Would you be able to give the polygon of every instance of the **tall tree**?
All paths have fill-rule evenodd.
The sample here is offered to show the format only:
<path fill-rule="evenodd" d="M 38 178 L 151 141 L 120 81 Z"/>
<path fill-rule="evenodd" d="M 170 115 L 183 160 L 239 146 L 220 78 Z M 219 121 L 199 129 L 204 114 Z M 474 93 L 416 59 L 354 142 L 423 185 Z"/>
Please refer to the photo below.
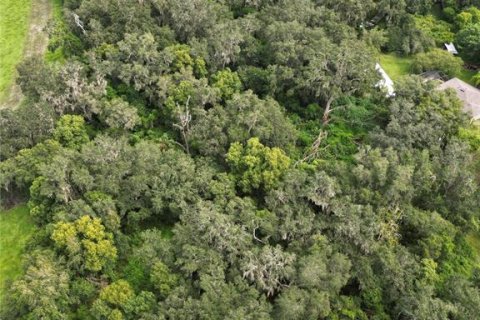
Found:
<path fill-rule="evenodd" d="M 371 50 L 368 46 L 361 42 L 348 40 L 338 45 L 327 42 L 323 48 L 323 50 L 316 53 L 305 70 L 306 85 L 312 90 L 316 97 L 323 99 L 325 107 L 322 119 L 324 124 L 328 123 L 333 104 L 341 95 L 352 95 L 356 93 L 360 94 L 369 89 L 375 82 L 378 78 L 374 70 L 375 66 Z"/>
<path fill-rule="evenodd" d="M 69 302 L 70 276 L 67 271 L 62 265 L 54 256 L 53 252 L 46 250 L 44 251 L 36 251 L 32 253 L 25 270 L 25 275 L 13 283 L 10 292 L 11 296 L 7 302 L 11 303 L 4 312 L 13 312 L 4 316 L 12 318 L 24 317 L 34 319 L 66 319 L 69 312 Z"/>

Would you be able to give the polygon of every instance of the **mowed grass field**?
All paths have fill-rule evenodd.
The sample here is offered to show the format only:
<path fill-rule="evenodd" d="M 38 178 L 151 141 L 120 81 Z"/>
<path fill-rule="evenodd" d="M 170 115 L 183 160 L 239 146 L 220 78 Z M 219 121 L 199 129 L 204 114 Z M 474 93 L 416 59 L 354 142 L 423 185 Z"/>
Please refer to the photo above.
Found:
<path fill-rule="evenodd" d="M 0 300 L 3 295 L 5 288 L 5 281 L 14 279 L 21 274 L 22 268 L 22 261 L 21 256 L 26 243 L 35 231 L 35 226 L 30 216 L 26 205 L 21 205 L 6 211 L 0 211 Z"/>
<path fill-rule="evenodd" d="M 1 0 L 0 3 L 0 86 L 0 101 L 4 99 L 13 80 L 16 70 L 16 66 L 22 57 L 29 25 L 28 20 L 29 22 L 32 0 Z"/>
<path fill-rule="evenodd" d="M 402 57 L 392 53 L 393 54 L 381 54 L 379 57 L 379 62 L 385 71 L 391 78 L 394 81 L 399 80 L 400 77 L 410 74 L 411 72 L 413 60 L 412 57 Z"/>

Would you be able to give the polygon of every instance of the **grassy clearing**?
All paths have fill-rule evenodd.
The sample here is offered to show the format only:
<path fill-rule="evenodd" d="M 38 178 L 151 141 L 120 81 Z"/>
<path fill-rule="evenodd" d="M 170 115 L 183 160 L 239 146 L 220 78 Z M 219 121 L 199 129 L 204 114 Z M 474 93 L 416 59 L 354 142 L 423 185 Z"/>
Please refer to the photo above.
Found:
<path fill-rule="evenodd" d="M 0 58 L 0 101 L 6 97 L 9 88 L 14 78 L 16 65 L 21 60 L 23 53 L 29 25 L 30 15 L 32 0 L 0 0 Z"/>
<path fill-rule="evenodd" d="M 28 209 L 26 205 L 22 205 L 9 210 L 0 212 L 0 297 L 3 297 L 4 283 L 7 280 L 12 280 L 21 274 L 21 255 L 27 240 L 29 239 L 34 232 L 35 228 L 34 224 L 29 215 Z"/>
<path fill-rule="evenodd" d="M 413 57 L 410 56 L 406 57 L 402 57 L 397 55 L 393 53 L 387 54 L 381 54 L 379 57 L 380 63 L 383 68 L 391 78 L 395 81 L 402 77 L 411 73 L 413 61 Z M 458 78 L 464 81 L 473 85 L 472 77 L 476 74 L 476 71 L 462 69 L 461 73 L 458 76 Z"/>
<path fill-rule="evenodd" d="M 379 58 L 380 58 L 380 64 L 388 75 L 395 81 L 402 77 L 411 73 L 411 71 L 413 60 L 411 57 L 401 57 L 392 53 L 393 54 L 381 54 Z"/>

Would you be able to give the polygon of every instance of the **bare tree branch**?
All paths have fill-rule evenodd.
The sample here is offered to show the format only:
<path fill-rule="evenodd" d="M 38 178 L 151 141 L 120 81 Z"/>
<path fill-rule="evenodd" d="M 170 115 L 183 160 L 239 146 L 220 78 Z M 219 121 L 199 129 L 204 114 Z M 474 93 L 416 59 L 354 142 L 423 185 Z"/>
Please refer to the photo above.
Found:
<path fill-rule="evenodd" d="M 79 16 L 75 13 L 73 13 L 74 21 L 77 26 L 82 30 L 83 34 L 86 34 L 86 30 L 84 29 L 84 25 L 82 21 L 81 21 Z"/>
<path fill-rule="evenodd" d="M 189 106 L 190 96 L 188 96 L 185 106 L 185 110 L 183 111 L 181 110 L 179 105 L 177 103 L 178 115 L 179 123 L 177 123 L 173 124 L 173 126 L 181 131 L 182 137 L 185 145 L 184 148 L 189 156 L 190 154 L 189 146 L 188 141 L 188 136 L 190 129 L 189 125 L 191 121 L 192 117 L 190 113 Z"/>

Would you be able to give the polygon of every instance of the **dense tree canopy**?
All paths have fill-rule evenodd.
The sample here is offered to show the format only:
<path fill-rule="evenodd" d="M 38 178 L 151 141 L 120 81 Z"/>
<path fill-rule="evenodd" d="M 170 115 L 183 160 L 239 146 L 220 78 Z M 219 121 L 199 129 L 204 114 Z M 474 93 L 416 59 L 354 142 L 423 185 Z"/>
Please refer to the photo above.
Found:
<path fill-rule="evenodd" d="M 480 212 L 480 137 L 453 91 L 434 90 L 436 84 L 411 75 L 395 82 L 396 95 L 388 98 L 376 86 L 381 76 L 374 70 L 379 50 L 416 55 L 414 66 L 416 73 L 439 69 L 450 77 L 460 73 L 463 61 L 434 46 L 455 39 L 464 59 L 474 64 L 479 56 L 480 32 L 475 9 L 479 1 L 309 0 L 64 0 L 62 30 L 56 33 L 51 49 L 66 46 L 63 59 L 49 62 L 41 57 L 28 58 L 18 66 L 18 83 L 26 98 L 20 107 L 0 111 L 0 185 L 4 207 L 24 200 L 39 230 L 25 249 L 23 272 L 11 285 L 0 312 L 1 319 L 327 319 L 472 320 L 480 314 L 479 254 L 470 240 L 478 241 Z M 431 13 L 434 5 L 441 5 L 451 21 L 438 24 Z"/>

